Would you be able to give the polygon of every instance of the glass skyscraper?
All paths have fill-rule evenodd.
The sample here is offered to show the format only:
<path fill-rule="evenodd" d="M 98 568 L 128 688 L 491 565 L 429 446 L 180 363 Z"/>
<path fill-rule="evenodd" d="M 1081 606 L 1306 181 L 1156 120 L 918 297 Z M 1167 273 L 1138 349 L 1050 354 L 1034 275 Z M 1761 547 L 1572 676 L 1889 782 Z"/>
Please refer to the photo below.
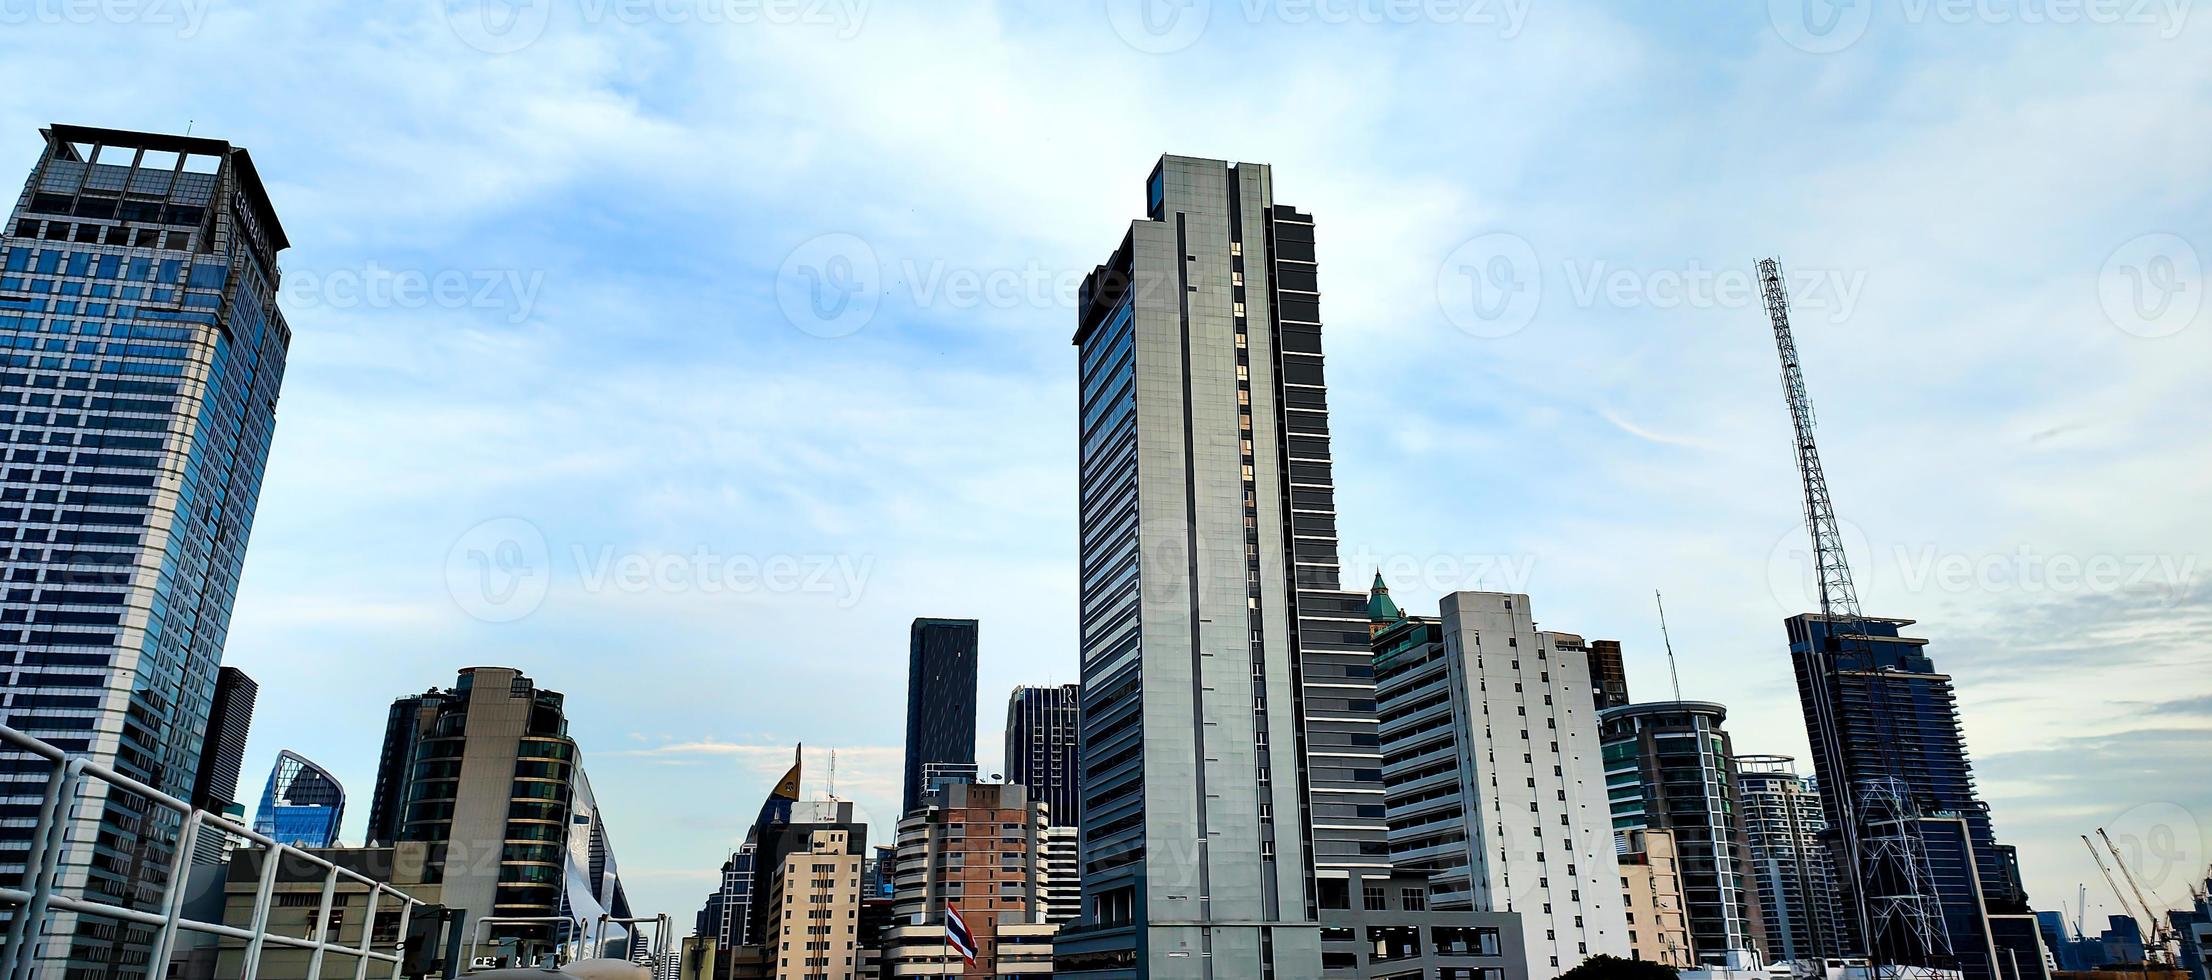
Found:
<path fill-rule="evenodd" d="M 1046 804 L 1053 827 L 1074 827 L 1080 815 L 1080 769 L 1078 756 L 1080 715 L 1080 685 L 1070 684 L 1053 687 L 1018 686 L 1009 697 L 1005 733 L 1004 760 L 1006 781 L 1026 788 L 1030 799 Z"/>
<path fill-rule="evenodd" d="M 0 474 L 0 654 L 6 697 L 0 721 L 120 770 L 175 797 L 192 797 L 229 619 L 267 457 L 290 334 L 276 303 L 278 254 L 288 243 L 249 154 L 220 140 L 54 125 L 0 236 L 0 423 L 6 459 Z M 149 908 L 167 874 L 179 823 L 96 784 L 78 808 L 57 884 L 68 893 Z M 62 914 L 55 918 L 40 969 L 81 978 L 143 977 L 153 928 Z M 29 843 L 22 828 L 0 828 L 0 880 L 20 880 Z M 36 806 L 36 783 L 7 782 L 0 806 Z"/>
<path fill-rule="evenodd" d="M 259 685 L 238 668 L 226 666 L 220 669 L 216 691 L 208 719 L 191 802 L 195 808 L 221 815 L 236 805 L 245 749 Z M 212 827 L 204 827 L 195 847 L 195 864 L 221 863 L 232 835 Z"/>
<path fill-rule="evenodd" d="M 306 848 L 326 848 L 335 846 L 344 811 L 345 793 L 333 773 L 289 750 L 282 750 L 271 772 L 256 813 L 253 829 L 283 844 Z"/>
<path fill-rule="evenodd" d="M 979 622 L 972 619 L 918 618 L 911 625 L 902 814 L 919 808 L 935 777 L 972 781 L 976 775 L 977 663 Z"/>
<path fill-rule="evenodd" d="M 1620 832 L 1644 829 L 1664 830 L 1673 834 L 1694 956 L 1703 965 L 1732 969 L 1761 968 L 1766 941 L 1745 834 L 1732 742 L 1724 728 L 1726 708 L 1714 702 L 1661 701 L 1610 707 L 1599 714 L 1606 785 L 1613 830 Z"/>
<path fill-rule="evenodd" d="M 1939 672 L 1925 649 L 1927 640 L 1902 635 L 1911 620 L 1868 616 L 1852 618 L 1802 614 L 1785 621 L 1831 840 L 1846 899 L 1868 908 L 1870 937 L 1856 935 L 1861 949 L 1881 961 L 1959 970 L 1967 980 L 2042 980 L 2047 976 L 2036 925 L 2010 851 L 1995 841 L 1988 806 L 1977 793 L 1950 675 Z M 1886 895 L 1932 892 L 1940 942 L 1932 964 L 1919 963 L 1921 944 L 1908 936 L 1905 917 L 1882 914 Z M 1899 850 L 1893 840 L 1917 838 L 1919 883 L 1897 880 L 1899 862 L 1884 864 L 1877 880 L 1866 881 L 1868 860 L 1853 860 L 1840 827 L 1853 820 L 1869 853 L 1877 846 Z M 1833 717 L 1836 740 L 1824 740 L 1816 718 Z M 1868 803 L 1886 796 L 1903 802 L 1885 808 Z"/>

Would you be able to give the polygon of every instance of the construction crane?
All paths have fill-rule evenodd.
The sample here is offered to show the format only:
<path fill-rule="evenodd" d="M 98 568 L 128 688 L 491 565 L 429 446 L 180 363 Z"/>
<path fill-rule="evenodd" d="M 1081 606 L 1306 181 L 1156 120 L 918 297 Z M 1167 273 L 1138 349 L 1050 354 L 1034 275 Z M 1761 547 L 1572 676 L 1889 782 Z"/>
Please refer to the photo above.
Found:
<path fill-rule="evenodd" d="M 2073 938 L 2077 941 L 2085 940 L 2084 923 L 2086 912 L 2086 883 L 2077 883 L 2077 901 L 2073 918 Z"/>
<path fill-rule="evenodd" d="M 2095 832 L 2110 853 L 2122 878 L 2127 884 L 2144 916 L 2146 925 L 2144 936 L 2147 954 L 2159 962 L 2173 962 L 2169 945 L 2169 930 L 2163 917 L 2159 915 L 2157 908 L 2150 902 L 2126 863 L 2122 854 L 2104 829 L 2100 827 Z"/>
<path fill-rule="evenodd" d="M 1882 753 L 1884 774 L 1871 778 L 1849 771 L 1831 678 L 1831 654 L 1864 649 L 1868 632 L 1844 551 L 1844 543 L 1814 438 L 1815 418 L 1790 324 L 1787 289 L 1778 259 L 1764 258 L 1755 264 L 1781 367 L 1781 378 L 1793 425 L 1795 453 L 1802 484 L 1804 517 L 1811 537 L 1821 616 L 1828 636 L 1807 651 L 1811 734 L 1816 750 L 1830 759 L 1837 779 L 1823 790 L 1834 794 L 1844 819 L 1838 829 L 1850 867 L 1852 905 L 1858 935 L 1878 976 L 1886 959 L 1901 967 L 1931 967 L 1954 962 L 1912 789 L 1893 774 L 1903 770 L 1892 738 L 1878 738 L 1874 751 Z M 1893 731 L 1880 690 L 1869 701 L 1878 730 Z"/>

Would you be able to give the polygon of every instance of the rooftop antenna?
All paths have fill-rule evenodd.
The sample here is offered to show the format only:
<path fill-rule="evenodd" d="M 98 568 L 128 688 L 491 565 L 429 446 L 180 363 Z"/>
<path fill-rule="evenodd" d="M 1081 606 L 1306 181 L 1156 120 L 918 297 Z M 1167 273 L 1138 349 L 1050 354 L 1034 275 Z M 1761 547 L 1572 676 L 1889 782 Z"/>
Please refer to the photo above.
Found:
<path fill-rule="evenodd" d="M 1679 680 L 1675 656 L 1671 646 L 1671 642 L 1664 615 L 1663 596 L 1656 589 L 1654 593 L 1657 607 L 1663 642 L 1668 659 L 1675 701 L 1679 703 L 1683 700 Z"/>
<path fill-rule="evenodd" d="M 195 120 L 188 119 L 187 127 L 185 133 L 186 137 L 190 135 L 194 126 Z"/>
<path fill-rule="evenodd" d="M 836 750 L 832 749 L 830 753 L 827 780 L 827 796 L 832 800 L 836 800 L 835 789 L 836 767 Z"/>

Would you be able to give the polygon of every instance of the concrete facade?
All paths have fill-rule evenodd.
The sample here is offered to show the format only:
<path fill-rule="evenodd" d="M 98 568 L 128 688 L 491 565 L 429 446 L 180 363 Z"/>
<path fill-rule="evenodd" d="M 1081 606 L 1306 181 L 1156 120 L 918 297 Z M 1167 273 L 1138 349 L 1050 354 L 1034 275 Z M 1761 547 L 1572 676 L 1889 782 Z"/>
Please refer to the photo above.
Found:
<path fill-rule="evenodd" d="M 1048 975 L 1052 972 L 1051 944 L 1057 926 L 1045 922 L 1050 870 L 1046 850 L 1049 821 L 1044 803 L 1031 801 L 1022 785 L 975 784 L 946 786 L 941 804 L 908 815 L 900 823 L 894 883 L 893 925 L 886 938 L 885 972 L 890 977 Z M 957 907 L 976 945 L 977 958 L 971 966 L 946 944 L 944 923 L 947 906 Z"/>
<path fill-rule="evenodd" d="M 1687 970 L 1696 963 L 1684 905 L 1683 891 L 1674 838 L 1669 831 L 1637 829 L 1619 833 L 1620 849 L 1617 854 L 1632 957 L 1659 963 Z"/>
<path fill-rule="evenodd" d="M 1820 838 L 1827 827 L 1821 797 L 1811 780 L 1797 774 L 1790 756 L 1736 756 L 1736 763 L 1746 840 L 1757 888 L 1769 963 L 1822 960 L 1847 955 L 1847 929 L 1830 853 Z"/>
<path fill-rule="evenodd" d="M 406 772 L 380 773 L 379 784 L 400 789 L 399 840 L 444 844 L 442 868 L 444 901 L 471 916 L 546 917 L 560 914 L 571 859 L 568 846 L 576 810 L 578 750 L 567 732 L 563 695 L 536 687 L 530 678 L 509 667 L 475 667 L 461 670 L 456 685 L 436 699 L 428 724 L 405 757 Z M 500 926 L 491 934 L 543 943 L 556 938 L 545 926 Z"/>
<path fill-rule="evenodd" d="M 1147 218 L 1132 223 L 1119 250 L 1084 283 L 1078 336 L 1081 385 L 1081 640 L 1083 697 L 1083 914 L 1060 936 L 1058 970 L 1072 976 L 1177 978 L 1312 976 L 1319 971 L 1318 933 L 1310 902 L 1313 832 L 1303 824 L 1301 700 L 1292 483 L 1327 483 L 1327 463 L 1293 462 L 1287 401 L 1320 406 L 1317 322 L 1302 328 L 1277 315 L 1277 253 L 1302 255 L 1311 289 L 1311 221 L 1275 204 L 1267 166 L 1169 156 L 1147 183 Z M 1304 225 L 1299 243 L 1278 242 L 1276 222 Z M 1278 336 L 1313 347 L 1310 357 L 1279 351 Z M 1313 569 L 1334 587 L 1333 529 L 1326 568 Z"/>
<path fill-rule="evenodd" d="M 862 858 L 849 841 L 850 830 L 820 826 L 808 833 L 805 847 L 784 853 L 769 886 L 767 901 L 770 917 L 768 950 L 774 980 L 857 980 L 862 957 L 858 942 Z"/>
<path fill-rule="evenodd" d="M 406 843 L 389 847 L 316 849 L 312 853 L 334 864 L 396 888 L 417 900 L 438 905 L 445 899 L 438 881 L 444 851 L 440 844 Z M 332 893 L 329 941 L 358 947 L 365 924 L 372 927 L 371 949 L 388 954 L 396 949 L 400 937 L 398 902 L 388 896 L 380 900 L 372 925 L 367 887 L 340 875 Z M 296 861 L 279 864 L 267 920 L 267 932 L 298 937 L 314 937 L 321 913 L 322 869 Z M 257 847 L 236 851 L 225 873 L 221 922 L 244 930 L 252 925 L 256 889 L 268 852 Z M 310 978 L 311 951 L 267 943 L 261 954 L 260 977 Z M 226 937 L 218 940 L 213 975 L 216 980 L 235 980 L 242 976 L 246 943 Z M 326 953 L 320 966 L 320 980 L 351 980 L 357 974 L 355 957 Z M 371 962 L 370 976 L 389 975 L 390 965 Z"/>
<path fill-rule="evenodd" d="M 1443 597 L 1441 618 L 1406 617 L 1374 637 L 1375 663 L 1392 854 L 1399 870 L 1432 876 L 1431 901 L 1436 908 L 1520 913 L 1528 977 L 1550 978 L 1595 954 L 1629 955 L 1630 950 L 1607 811 L 1589 664 L 1579 636 L 1537 631 L 1526 595 L 1464 592 Z"/>

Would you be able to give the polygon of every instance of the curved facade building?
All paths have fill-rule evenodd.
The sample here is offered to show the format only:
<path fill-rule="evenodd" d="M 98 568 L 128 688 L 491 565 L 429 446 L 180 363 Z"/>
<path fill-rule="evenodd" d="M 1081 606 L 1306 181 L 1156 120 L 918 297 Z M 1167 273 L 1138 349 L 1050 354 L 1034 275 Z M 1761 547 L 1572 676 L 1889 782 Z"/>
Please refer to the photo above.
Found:
<path fill-rule="evenodd" d="M 1624 705 L 1600 712 L 1606 783 L 1615 832 L 1660 829 L 1673 833 L 1695 962 L 1713 967 L 1756 968 L 1763 963 L 1764 932 L 1745 838 L 1731 743 L 1723 728 L 1727 710 L 1716 702 L 1672 701 Z"/>
<path fill-rule="evenodd" d="M 334 774 L 291 750 L 282 750 L 271 772 L 256 813 L 254 830 L 284 844 L 306 848 L 327 848 L 336 846 L 344 811 L 345 793 Z"/>
<path fill-rule="evenodd" d="M 552 917 L 561 913 L 567 877 L 571 822 L 576 813 L 578 749 L 567 733 L 563 694 L 536 688 L 530 678 L 511 668 L 479 667 L 461 670 L 456 684 L 427 707 L 427 718 L 408 713 L 403 721 L 420 733 L 407 753 L 397 839 L 443 844 L 444 903 L 467 910 L 471 917 Z M 492 935 L 538 940 L 555 939 L 555 930 L 538 925 L 494 928 Z"/>

